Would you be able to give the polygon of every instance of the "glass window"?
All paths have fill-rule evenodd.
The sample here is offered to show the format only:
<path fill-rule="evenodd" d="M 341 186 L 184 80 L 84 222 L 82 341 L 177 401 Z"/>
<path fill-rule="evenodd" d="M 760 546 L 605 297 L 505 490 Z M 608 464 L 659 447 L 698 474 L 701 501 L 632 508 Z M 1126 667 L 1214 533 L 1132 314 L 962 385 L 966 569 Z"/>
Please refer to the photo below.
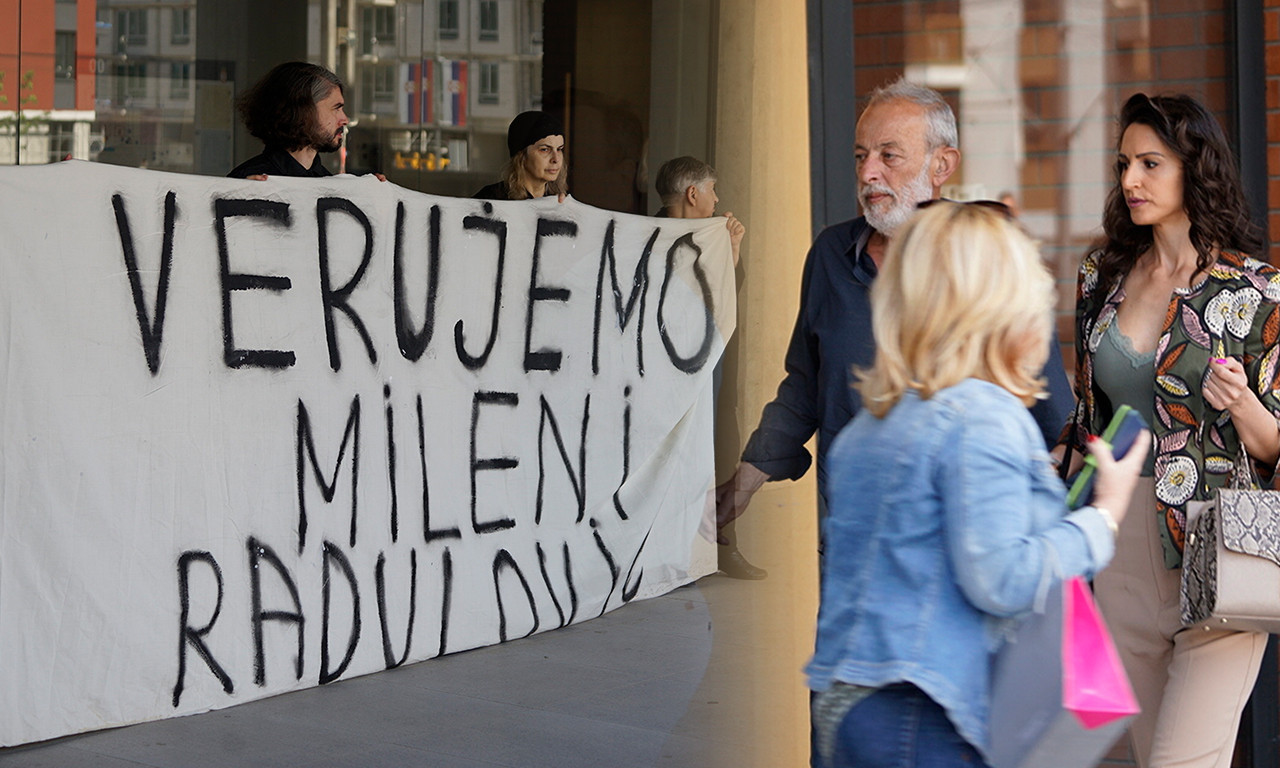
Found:
<path fill-rule="evenodd" d="M 115 23 L 113 29 L 113 47 L 115 53 L 124 53 L 126 46 L 126 32 L 128 25 L 127 13 L 122 11 L 115 14 Z"/>
<path fill-rule="evenodd" d="M 146 64 L 134 62 L 118 65 L 116 69 L 116 74 L 118 93 L 118 101 L 122 106 L 126 104 L 132 99 L 139 99 L 146 96 L 147 90 Z"/>
<path fill-rule="evenodd" d="M 59 122 L 51 122 L 49 129 L 49 156 L 47 162 L 57 162 L 69 157 L 74 157 L 76 145 L 75 129 L 73 125 Z"/>
<path fill-rule="evenodd" d="M 170 40 L 173 45 L 184 45 L 190 42 L 191 28 L 191 8 L 176 8 L 171 10 L 171 35 Z"/>
<path fill-rule="evenodd" d="M 479 7 L 479 40 L 487 42 L 495 42 L 499 39 L 498 4 L 496 0 L 480 0 Z"/>
<path fill-rule="evenodd" d="M 459 13 L 458 0 L 439 0 L 439 14 L 438 37 L 443 40 L 456 40 L 459 36 Z"/>
<path fill-rule="evenodd" d="M 95 13 L 80 19 L 74 0 L 59 0 L 53 19 L 24 14 L 23 41 L 23 59 L 32 73 L 11 70 L 0 81 L 0 109 L 54 110 L 53 117 L 16 121 L 10 134 L 0 131 L 0 163 L 43 163 L 66 156 L 121 165 L 220 176 L 261 150 L 261 143 L 246 132 L 233 102 L 262 73 L 263 62 L 302 58 L 329 67 L 347 83 L 347 112 L 352 117 L 345 153 L 325 153 L 321 159 L 331 171 L 381 171 L 402 186 L 440 194 L 467 195 L 497 178 L 507 159 L 504 132 L 516 113 L 542 107 L 542 0 L 329 0 L 297 4 L 253 3 L 237 5 L 236 16 L 201 30 L 200 21 L 206 11 L 222 19 L 226 4 L 220 0 L 95 0 Z M 305 55 L 293 49 L 241 51 L 234 30 L 253 26 L 297 28 L 305 38 Z M 15 43 L 0 43 L 0 61 L 17 53 Z M 480 42 L 480 26 L 499 38 Z"/>
<path fill-rule="evenodd" d="M 482 104 L 499 104 L 499 65 L 495 63 L 479 63 L 479 74 L 478 101 Z"/>
<path fill-rule="evenodd" d="M 376 46 L 394 46 L 396 42 L 396 31 L 395 6 L 374 6 L 361 8 L 361 55 L 374 55 Z"/>
<path fill-rule="evenodd" d="M 174 99 L 186 99 L 190 96 L 191 90 L 190 78 L 191 74 L 191 62 L 181 62 L 170 64 L 170 75 L 169 96 Z"/>
<path fill-rule="evenodd" d="M 117 34 L 118 52 L 123 52 L 125 47 L 138 47 L 147 45 L 147 24 L 148 12 L 144 9 L 121 10 L 117 15 Z"/>
<path fill-rule="evenodd" d="M 363 68 L 361 83 L 361 112 L 369 114 L 396 114 L 396 69 L 394 65 L 370 65 Z"/>
<path fill-rule="evenodd" d="M 55 35 L 55 51 L 54 76 L 59 79 L 74 79 L 75 75 L 76 39 L 76 32 L 57 31 Z"/>

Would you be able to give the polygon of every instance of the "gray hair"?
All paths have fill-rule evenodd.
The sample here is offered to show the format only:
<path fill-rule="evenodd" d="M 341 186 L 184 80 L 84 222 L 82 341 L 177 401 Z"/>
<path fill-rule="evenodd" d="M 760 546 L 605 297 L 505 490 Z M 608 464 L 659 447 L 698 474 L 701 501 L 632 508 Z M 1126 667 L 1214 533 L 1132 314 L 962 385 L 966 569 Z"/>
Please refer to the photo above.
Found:
<path fill-rule="evenodd" d="M 676 203 L 690 186 L 697 186 L 701 189 L 702 185 L 709 181 L 714 181 L 718 178 L 715 169 L 707 163 L 691 156 L 682 156 L 668 161 L 660 167 L 654 184 L 665 207 L 670 207 Z"/>
<path fill-rule="evenodd" d="M 311 94 L 314 102 L 319 103 L 329 96 L 332 90 L 336 88 L 345 95 L 343 82 L 336 74 L 318 65 L 309 72 L 312 79 Z"/>
<path fill-rule="evenodd" d="M 917 104 L 925 110 L 926 126 L 926 140 L 930 151 L 943 147 L 958 147 L 958 133 L 954 114 L 950 106 L 936 90 L 910 82 L 901 77 L 892 82 L 875 89 L 868 98 L 866 108 L 889 101 L 902 100 Z"/>

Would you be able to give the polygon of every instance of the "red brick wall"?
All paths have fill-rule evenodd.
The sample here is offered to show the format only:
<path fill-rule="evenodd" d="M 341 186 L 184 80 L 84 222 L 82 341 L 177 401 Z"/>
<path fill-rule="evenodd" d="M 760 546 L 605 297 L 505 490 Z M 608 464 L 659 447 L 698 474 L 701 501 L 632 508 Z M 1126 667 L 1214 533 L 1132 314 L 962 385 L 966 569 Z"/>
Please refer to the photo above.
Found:
<path fill-rule="evenodd" d="M 96 14 L 97 6 L 95 0 L 77 0 L 77 30 L 76 53 L 76 87 L 75 108 L 79 110 L 94 110 L 96 88 L 95 62 L 96 50 Z"/>
<path fill-rule="evenodd" d="M 0 110 L 31 109 L 44 110 L 53 108 L 54 76 L 54 20 L 55 0 L 22 0 L 21 7 L 22 24 L 18 25 L 19 8 L 17 0 L 0 0 L 0 50 L 12 52 L 0 57 L 0 70 L 3 74 L 3 94 L 8 100 L 0 104 Z M 22 55 L 20 61 L 16 54 L 20 41 Z M 21 40 L 16 39 L 21 29 Z"/>

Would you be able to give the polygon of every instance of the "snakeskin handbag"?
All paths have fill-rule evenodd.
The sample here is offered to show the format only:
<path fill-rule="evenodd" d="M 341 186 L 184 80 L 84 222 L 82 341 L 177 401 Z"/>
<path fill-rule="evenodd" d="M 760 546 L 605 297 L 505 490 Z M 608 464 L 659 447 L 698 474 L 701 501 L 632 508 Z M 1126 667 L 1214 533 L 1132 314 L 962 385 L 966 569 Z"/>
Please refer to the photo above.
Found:
<path fill-rule="evenodd" d="M 1280 633 L 1280 491 L 1259 490 L 1248 458 L 1242 446 L 1228 487 L 1219 489 L 1209 502 L 1189 502 L 1181 580 L 1181 620 L 1184 626 Z"/>

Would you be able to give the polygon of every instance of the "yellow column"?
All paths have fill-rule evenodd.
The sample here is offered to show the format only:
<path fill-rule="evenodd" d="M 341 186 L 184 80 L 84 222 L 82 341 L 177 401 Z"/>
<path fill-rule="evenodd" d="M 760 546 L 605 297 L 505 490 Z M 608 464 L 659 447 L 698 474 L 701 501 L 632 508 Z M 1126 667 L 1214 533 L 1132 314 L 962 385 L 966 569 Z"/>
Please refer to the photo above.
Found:
<path fill-rule="evenodd" d="M 796 315 L 803 259 L 811 242 L 806 5 L 796 0 L 720 0 L 714 161 L 723 209 L 732 210 L 748 226 L 741 259 L 738 325 L 734 344 L 726 358 L 718 421 L 717 452 L 723 480 L 782 377 L 785 352 Z M 808 765 L 808 696 L 801 670 L 812 651 L 817 599 L 815 471 L 799 482 L 767 483 L 738 525 L 739 546 L 751 561 L 770 570 L 768 579 L 734 588 L 744 609 L 725 619 L 737 643 L 747 702 L 735 702 L 747 719 L 753 746 L 750 755 L 759 768 Z M 726 639 L 717 633 L 717 653 Z"/>

